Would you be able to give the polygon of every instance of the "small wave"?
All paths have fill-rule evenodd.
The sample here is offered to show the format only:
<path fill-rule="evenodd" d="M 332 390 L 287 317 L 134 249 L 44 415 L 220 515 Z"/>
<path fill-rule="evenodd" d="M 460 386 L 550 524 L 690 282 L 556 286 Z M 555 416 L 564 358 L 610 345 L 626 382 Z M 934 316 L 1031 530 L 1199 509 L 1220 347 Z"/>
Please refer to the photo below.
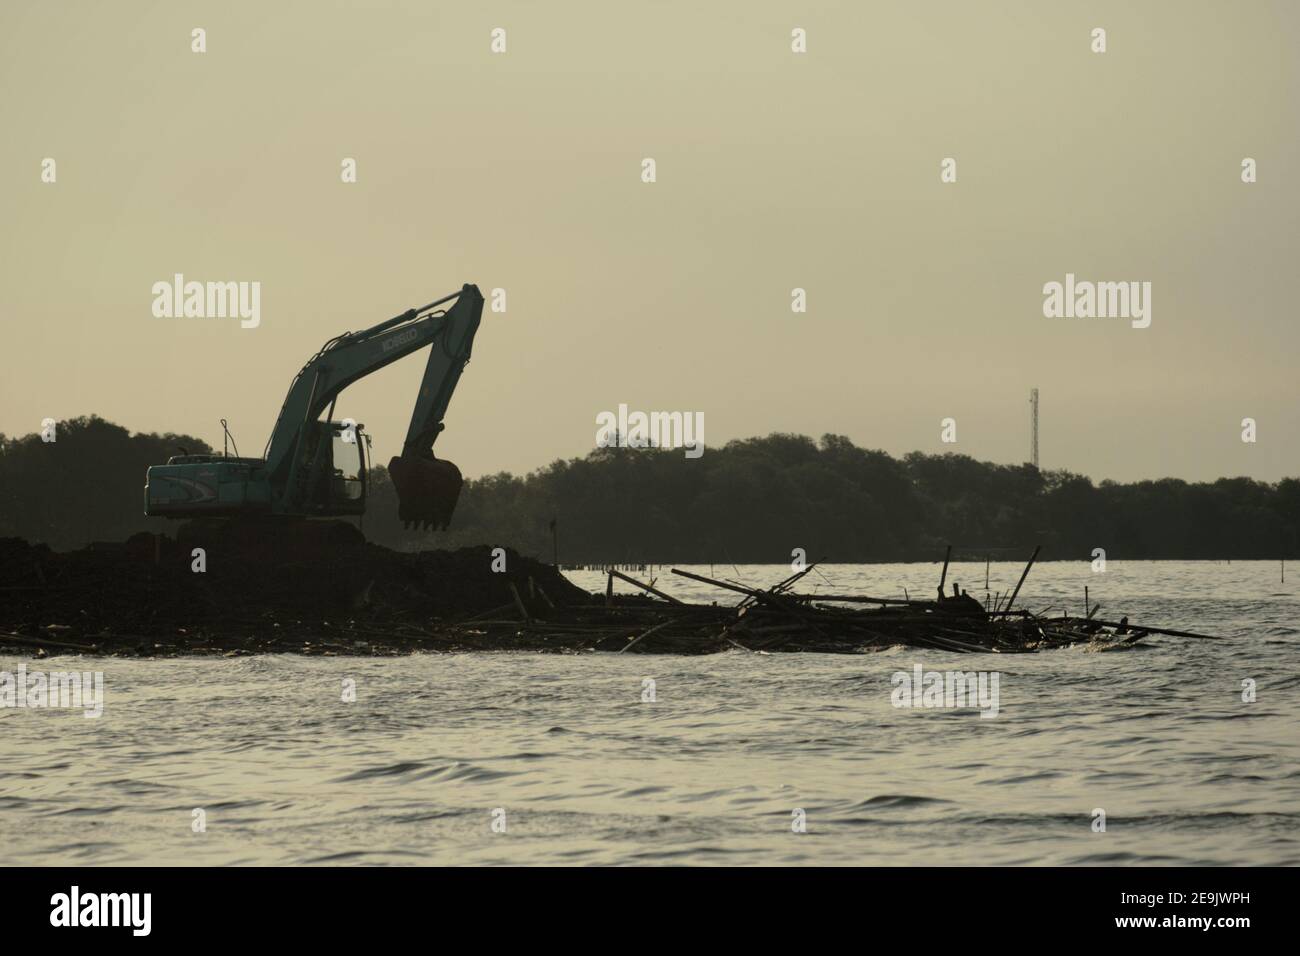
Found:
<path fill-rule="evenodd" d="M 1035 781 L 1062 777 L 1064 774 L 1058 771 L 1039 771 L 1041 772 L 980 781 L 980 785 L 1013 785 L 1027 783 Z"/>
<path fill-rule="evenodd" d="M 372 862 L 379 864 L 391 862 L 391 858 L 401 858 L 417 861 L 427 860 L 429 856 L 428 852 L 392 847 L 381 850 L 344 851 L 307 858 L 301 862 L 305 865 L 346 861 L 361 862 Z"/>
<path fill-rule="evenodd" d="M 853 805 L 850 809 L 855 810 L 890 809 L 951 803 L 951 801 L 940 798 L 903 794 L 879 795 Z"/>
<path fill-rule="evenodd" d="M 394 764 L 376 767 L 365 768 L 335 780 L 332 782 L 352 782 L 370 779 L 408 774 L 416 770 L 422 769 L 427 765 L 419 762 L 401 762 Z"/>
<path fill-rule="evenodd" d="M 1137 854 L 1123 851 L 1113 851 L 1102 853 L 1092 853 L 1071 858 L 1064 861 L 1065 865 L 1094 866 L 1112 866 L 1120 864 L 1140 864 L 1144 865 L 1161 864 L 1175 864 L 1188 862 L 1178 857 L 1158 855 Z"/>
<path fill-rule="evenodd" d="M 637 797 L 666 792 L 670 789 L 662 786 L 644 786 L 629 790 L 626 790 L 618 795 L 622 797 Z"/>
<path fill-rule="evenodd" d="M 100 807 L 74 807 L 47 811 L 43 816 L 101 816 L 110 815 L 126 808 L 122 805 L 112 805 Z"/>
<path fill-rule="evenodd" d="M 436 779 L 441 780 L 458 780 L 480 782 L 517 775 L 517 771 L 491 770 L 468 762 L 454 761 L 443 764 L 434 764 L 427 762 L 404 761 L 398 763 L 366 768 L 331 781 L 335 783 L 347 783 L 380 779 L 391 779 L 395 781 Z"/>

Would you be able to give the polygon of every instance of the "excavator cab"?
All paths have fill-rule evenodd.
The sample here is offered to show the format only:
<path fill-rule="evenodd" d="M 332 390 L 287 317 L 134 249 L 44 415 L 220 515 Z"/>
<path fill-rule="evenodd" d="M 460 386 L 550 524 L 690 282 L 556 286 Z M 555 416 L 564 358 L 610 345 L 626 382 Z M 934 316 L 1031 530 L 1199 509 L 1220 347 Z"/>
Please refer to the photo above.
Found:
<path fill-rule="evenodd" d="M 332 439 L 332 457 L 330 497 L 331 503 L 337 506 L 345 506 L 352 503 L 361 502 L 363 507 L 366 491 L 366 436 L 360 426 L 350 427 L 346 424 L 335 432 Z"/>
<path fill-rule="evenodd" d="M 315 422 L 305 432 L 307 447 L 300 473 L 306 478 L 306 492 L 303 498 L 304 509 L 310 514 L 337 516 L 364 514 L 366 494 L 366 460 L 364 427 L 349 420 Z"/>

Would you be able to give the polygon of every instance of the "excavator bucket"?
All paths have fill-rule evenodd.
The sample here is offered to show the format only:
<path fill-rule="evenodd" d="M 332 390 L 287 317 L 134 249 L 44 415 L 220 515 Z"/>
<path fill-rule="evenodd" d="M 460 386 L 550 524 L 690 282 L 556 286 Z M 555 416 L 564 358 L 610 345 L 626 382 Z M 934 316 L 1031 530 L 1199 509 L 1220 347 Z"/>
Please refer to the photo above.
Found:
<path fill-rule="evenodd" d="M 450 461 L 432 459 L 393 457 L 387 466 L 398 496 L 400 519 L 406 528 L 446 529 L 454 511 L 463 482 L 460 470 Z"/>

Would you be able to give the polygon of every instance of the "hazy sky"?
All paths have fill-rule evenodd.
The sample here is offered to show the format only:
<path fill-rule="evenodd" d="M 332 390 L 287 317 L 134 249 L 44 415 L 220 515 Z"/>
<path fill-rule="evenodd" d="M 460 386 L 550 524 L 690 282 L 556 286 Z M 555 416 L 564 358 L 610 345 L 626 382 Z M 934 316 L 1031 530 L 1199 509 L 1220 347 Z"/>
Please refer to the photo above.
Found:
<path fill-rule="evenodd" d="M 1299 4 L 1261 2 L 536 3 L 5 2 L 0 8 L 0 254 L 0 432 L 32 433 L 43 418 L 95 413 L 136 430 L 189 431 L 220 447 L 219 417 L 228 418 L 243 454 L 260 454 L 292 376 L 328 337 L 369 325 L 470 283 L 507 289 L 508 313 L 487 314 L 436 450 L 471 475 L 532 468 L 591 450 L 602 409 L 703 411 L 706 446 L 772 431 L 835 432 L 892 453 L 951 450 L 1006 463 L 1028 459 L 1028 389 L 1042 389 L 1041 463 L 1106 478 L 1300 475 L 1296 292 L 1300 182 Z M 345 393 L 337 411 L 367 424 L 381 462 L 401 447 L 424 358 L 419 355 L 377 374 Z M 155 319 L 150 286 L 179 272 L 194 280 L 261 282 L 261 327 L 243 330 L 236 319 Z M 1152 282 L 1152 326 L 1134 330 L 1126 319 L 1045 319 L 1042 286 L 1071 272 L 1083 280 Z M 1257 160 L 1259 182 L 1241 183 L 1242 157 Z M 942 418 L 957 419 L 957 444 L 940 442 Z M 344 157 L 357 159 L 358 183 L 339 181 Z M 807 54 L 790 51 L 792 28 L 807 29 Z M 957 159 L 958 182 L 939 182 L 944 157 Z M 807 289 L 808 312 L 791 313 L 792 288 Z M 1240 441 L 1245 416 L 1258 420 L 1258 443 Z M 1107 29 L 1107 53 L 1090 51 L 1092 28 Z M 490 52 L 492 28 L 506 29 L 507 53 Z M 192 28 L 206 29 L 207 53 L 191 53 Z M 640 181 L 644 157 L 656 159 L 657 183 Z M 41 183 L 44 158 L 57 161 L 57 182 Z"/>

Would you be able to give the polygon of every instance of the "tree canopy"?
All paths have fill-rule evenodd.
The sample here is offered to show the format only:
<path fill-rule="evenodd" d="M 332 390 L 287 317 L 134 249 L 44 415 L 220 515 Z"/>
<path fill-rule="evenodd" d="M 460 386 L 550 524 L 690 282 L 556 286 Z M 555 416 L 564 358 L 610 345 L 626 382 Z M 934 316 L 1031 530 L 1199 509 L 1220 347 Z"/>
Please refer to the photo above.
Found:
<path fill-rule="evenodd" d="M 1114 559 L 1275 558 L 1294 554 L 1300 522 L 1300 480 L 1291 478 L 1272 484 L 1241 477 L 1196 484 L 1172 478 L 1123 484 L 1070 473 L 977 461 L 965 455 L 910 453 L 901 459 L 857 446 L 846 437 L 774 434 L 731 442 L 690 460 L 678 449 L 598 448 L 582 458 L 559 460 L 523 476 L 500 473 L 467 481 L 449 532 L 406 532 L 397 520 L 395 492 L 384 468 L 372 469 L 365 533 L 376 542 L 403 549 L 502 544 L 547 560 L 553 555 L 550 522 L 555 519 L 562 563 L 788 562 L 794 548 L 803 548 L 810 560 L 871 561 L 928 559 L 949 543 L 972 555 L 1006 550 L 1018 558 L 1036 542 L 1044 545 L 1043 559 L 1088 559 L 1098 546 Z M 174 530 L 174 523 L 143 516 L 144 469 L 179 451 L 209 452 L 207 444 L 189 435 L 132 433 L 92 415 L 58 423 L 56 442 L 45 443 L 38 434 L 0 441 L 0 536 L 17 536 L 67 550 L 98 540 L 120 540 L 139 530 Z"/>

